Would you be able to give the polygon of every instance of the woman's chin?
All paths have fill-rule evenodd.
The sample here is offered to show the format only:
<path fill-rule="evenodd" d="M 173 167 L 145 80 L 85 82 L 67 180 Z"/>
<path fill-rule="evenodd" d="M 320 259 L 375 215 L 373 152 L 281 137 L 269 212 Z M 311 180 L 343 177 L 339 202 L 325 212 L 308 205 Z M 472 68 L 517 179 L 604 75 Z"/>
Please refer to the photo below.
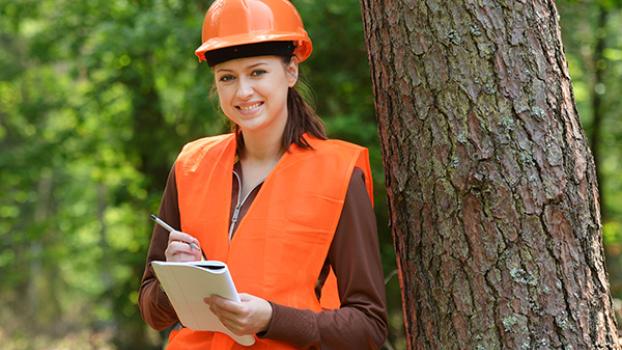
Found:
<path fill-rule="evenodd" d="M 264 126 L 263 122 L 259 120 L 246 120 L 242 121 L 239 121 L 237 124 L 242 131 L 247 131 L 251 132 L 259 130 Z"/>

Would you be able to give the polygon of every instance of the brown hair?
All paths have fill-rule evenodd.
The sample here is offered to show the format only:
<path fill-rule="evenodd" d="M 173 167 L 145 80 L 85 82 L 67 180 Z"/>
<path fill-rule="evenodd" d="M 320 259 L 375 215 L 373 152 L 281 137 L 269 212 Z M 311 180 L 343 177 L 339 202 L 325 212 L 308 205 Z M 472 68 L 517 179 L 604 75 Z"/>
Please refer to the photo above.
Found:
<path fill-rule="evenodd" d="M 304 149 L 311 149 L 311 146 L 303 137 L 304 132 L 316 138 L 324 140 L 327 139 L 324 123 L 316 113 L 314 109 L 309 105 L 295 88 L 291 87 L 288 90 L 287 100 L 288 118 L 284 129 L 281 148 L 284 152 L 289 148 L 292 143 Z M 236 135 L 239 150 L 243 149 L 244 143 L 241 130 L 238 125 L 232 122 L 232 130 Z M 290 64 L 292 56 L 287 56 L 283 58 L 284 64 Z"/>

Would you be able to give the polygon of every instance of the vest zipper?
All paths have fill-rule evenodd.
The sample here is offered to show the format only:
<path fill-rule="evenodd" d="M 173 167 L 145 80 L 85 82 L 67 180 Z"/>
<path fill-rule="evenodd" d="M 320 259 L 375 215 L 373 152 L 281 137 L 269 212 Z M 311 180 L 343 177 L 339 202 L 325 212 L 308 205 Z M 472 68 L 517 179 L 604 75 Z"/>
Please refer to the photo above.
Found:
<path fill-rule="evenodd" d="M 238 220 L 238 218 L 241 207 L 246 200 L 249 196 L 259 185 L 263 183 L 263 180 L 259 183 L 252 189 L 248 192 L 244 198 L 240 202 L 242 190 L 242 182 L 238 174 L 234 170 L 233 173 L 237 180 L 238 184 L 238 196 L 236 206 L 233 213 L 231 220 L 231 224 L 229 230 L 229 242 L 232 238 L 232 236 L 235 225 Z"/>

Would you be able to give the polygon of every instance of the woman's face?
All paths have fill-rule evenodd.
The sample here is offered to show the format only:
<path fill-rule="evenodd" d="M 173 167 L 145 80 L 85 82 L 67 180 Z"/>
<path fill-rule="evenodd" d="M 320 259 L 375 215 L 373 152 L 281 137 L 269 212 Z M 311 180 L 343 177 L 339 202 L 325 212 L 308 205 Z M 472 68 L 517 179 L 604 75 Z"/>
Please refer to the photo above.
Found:
<path fill-rule="evenodd" d="M 239 126 L 242 131 L 253 131 L 272 126 L 284 126 L 287 119 L 287 100 L 288 88 L 294 86 L 297 80 L 298 72 L 298 66 L 294 58 L 289 64 L 285 64 L 282 58 L 277 56 L 260 56 L 254 57 L 235 59 L 224 62 L 214 66 L 215 81 L 221 107 L 227 117 Z"/>

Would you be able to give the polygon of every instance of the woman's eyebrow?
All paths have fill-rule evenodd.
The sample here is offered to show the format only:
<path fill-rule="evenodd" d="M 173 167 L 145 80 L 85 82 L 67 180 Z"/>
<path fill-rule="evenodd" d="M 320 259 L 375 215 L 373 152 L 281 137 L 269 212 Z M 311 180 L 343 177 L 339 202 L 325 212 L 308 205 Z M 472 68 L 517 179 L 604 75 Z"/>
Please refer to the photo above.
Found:
<path fill-rule="evenodd" d="M 264 62 L 258 62 L 245 67 L 245 69 L 251 69 L 261 65 L 265 65 L 268 63 Z M 225 68 L 220 68 L 216 70 L 216 73 L 221 72 L 227 71 L 228 72 L 234 72 L 234 70 Z"/>
<path fill-rule="evenodd" d="M 265 62 L 259 62 L 254 64 L 253 64 L 246 67 L 246 69 L 250 69 L 254 68 L 258 66 L 268 64 Z"/>
<path fill-rule="evenodd" d="M 233 72 L 233 70 L 224 68 L 219 68 L 221 69 L 218 69 L 217 68 L 216 73 L 221 72 L 227 71 L 228 72 Z"/>

